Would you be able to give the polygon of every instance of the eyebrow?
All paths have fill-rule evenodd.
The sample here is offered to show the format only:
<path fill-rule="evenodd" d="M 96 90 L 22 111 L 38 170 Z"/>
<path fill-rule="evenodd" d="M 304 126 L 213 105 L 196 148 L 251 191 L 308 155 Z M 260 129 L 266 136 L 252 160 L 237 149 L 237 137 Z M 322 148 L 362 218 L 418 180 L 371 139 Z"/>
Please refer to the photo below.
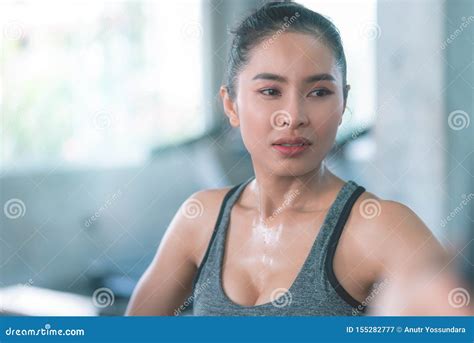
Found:
<path fill-rule="evenodd" d="M 288 82 L 287 78 L 278 74 L 268 73 L 264 72 L 266 73 L 260 73 L 256 75 L 251 79 L 254 80 L 271 80 L 286 83 Z M 319 74 L 315 74 L 305 78 L 304 81 L 306 83 L 311 83 L 319 81 L 327 80 L 328 81 L 336 81 L 334 77 L 330 74 L 326 73 L 321 73 Z"/>

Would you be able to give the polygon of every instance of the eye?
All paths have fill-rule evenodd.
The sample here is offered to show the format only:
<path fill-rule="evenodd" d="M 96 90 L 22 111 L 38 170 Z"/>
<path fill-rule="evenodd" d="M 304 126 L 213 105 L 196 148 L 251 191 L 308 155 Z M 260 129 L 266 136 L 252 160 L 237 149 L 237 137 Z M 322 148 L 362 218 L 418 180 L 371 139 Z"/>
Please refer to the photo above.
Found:
<path fill-rule="evenodd" d="M 280 95 L 280 93 L 277 89 L 271 88 L 268 88 L 258 91 L 262 94 L 268 96 L 276 96 Z"/>
<path fill-rule="evenodd" d="M 331 91 L 327 89 L 316 89 L 311 92 L 310 91 L 310 95 L 315 95 L 317 97 L 323 97 L 332 94 L 332 91 Z"/>

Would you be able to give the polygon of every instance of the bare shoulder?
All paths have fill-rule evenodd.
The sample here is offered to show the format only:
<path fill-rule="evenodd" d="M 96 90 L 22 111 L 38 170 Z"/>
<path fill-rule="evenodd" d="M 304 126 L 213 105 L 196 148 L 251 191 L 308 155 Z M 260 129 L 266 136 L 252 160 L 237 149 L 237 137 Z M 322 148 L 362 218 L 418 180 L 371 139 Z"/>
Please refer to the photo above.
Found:
<path fill-rule="evenodd" d="M 363 224 L 358 227 L 365 228 L 371 231 L 373 235 L 379 239 L 384 237 L 393 236 L 399 236 L 408 242 L 413 240 L 426 239 L 430 237 L 434 237 L 431 231 L 422 220 L 411 208 L 406 205 L 396 201 L 382 199 L 370 192 L 364 192 L 356 201 L 353 209 L 354 215 L 359 224 Z"/>
<path fill-rule="evenodd" d="M 228 187 L 200 190 L 190 195 L 181 205 L 175 218 L 179 223 L 179 233 L 193 263 L 198 267 L 204 256 L 206 250 L 211 238 L 220 210 L 224 198 L 231 188 L 230 186 Z"/>
<path fill-rule="evenodd" d="M 422 263 L 427 260 L 443 256 L 446 252 L 432 232 L 418 215 L 408 206 L 396 201 L 382 199 L 370 192 L 363 192 L 356 201 L 352 209 L 348 227 L 349 234 L 353 237 L 364 250 L 364 256 L 368 262 L 377 265 L 379 269 L 391 272 L 399 268 L 409 268 L 416 263 Z"/>
<path fill-rule="evenodd" d="M 192 291 L 192 285 L 197 269 L 197 259 L 204 253 L 206 241 L 211 237 L 213 224 L 219 210 L 220 202 L 226 193 L 226 189 L 206 190 L 194 193 L 183 202 L 172 219 L 160 243 L 154 258 L 140 279 L 130 301 L 126 313 L 130 315 L 171 315 L 182 304 Z"/>

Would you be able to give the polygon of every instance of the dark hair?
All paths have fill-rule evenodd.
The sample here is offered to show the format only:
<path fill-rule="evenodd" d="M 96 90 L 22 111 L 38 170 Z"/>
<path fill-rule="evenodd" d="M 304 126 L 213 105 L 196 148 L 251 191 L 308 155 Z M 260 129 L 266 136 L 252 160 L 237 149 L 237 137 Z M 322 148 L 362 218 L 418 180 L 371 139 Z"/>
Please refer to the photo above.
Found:
<path fill-rule="evenodd" d="M 271 2 L 263 6 L 247 17 L 234 29 L 229 31 L 234 35 L 228 58 L 228 62 L 226 76 L 226 86 L 231 98 L 235 98 L 236 93 L 235 89 L 237 76 L 242 67 L 247 63 L 251 49 L 269 37 L 277 35 L 285 32 L 294 32 L 310 34 L 322 39 L 333 51 L 337 64 L 341 71 L 343 79 L 344 95 L 345 99 L 347 95 L 346 84 L 346 61 L 341 38 L 338 30 L 334 24 L 327 18 L 320 14 L 308 9 L 302 5 L 292 2 Z"/>

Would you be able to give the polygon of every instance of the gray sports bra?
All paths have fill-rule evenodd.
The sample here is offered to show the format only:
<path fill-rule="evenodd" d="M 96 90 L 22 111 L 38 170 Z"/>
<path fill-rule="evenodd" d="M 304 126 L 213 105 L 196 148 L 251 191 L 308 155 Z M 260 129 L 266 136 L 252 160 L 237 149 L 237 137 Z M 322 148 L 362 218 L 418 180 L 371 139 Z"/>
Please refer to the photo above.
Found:
<path fill-rule="evenodd" d="M 225 294 L 222 285 L 222 266 L 226 236 L 232 207 L 246 186 L 255 177 L 251 177 L 246 181 L 233 187 L 226 195 L 222 203 L 216 224 L 207 250 L 194 278 L 192 298 L 193 314 L 199 316 L 337 316 L 362 315 L 365 311 L 366 307 L 350 295 L 341 285 L 334 274 L 333 265 L 333 260 L 338 242 L 353 205 L 358 197 L 364 192 L 366 188 L 360 186 L 351 180 L 344 184 L 328 211 L 318 234 L 302 267 L 293 283 L 289 289 L 278 289 L 270 302 L 253 306 L 246 306 L 235 303 Z"/>

